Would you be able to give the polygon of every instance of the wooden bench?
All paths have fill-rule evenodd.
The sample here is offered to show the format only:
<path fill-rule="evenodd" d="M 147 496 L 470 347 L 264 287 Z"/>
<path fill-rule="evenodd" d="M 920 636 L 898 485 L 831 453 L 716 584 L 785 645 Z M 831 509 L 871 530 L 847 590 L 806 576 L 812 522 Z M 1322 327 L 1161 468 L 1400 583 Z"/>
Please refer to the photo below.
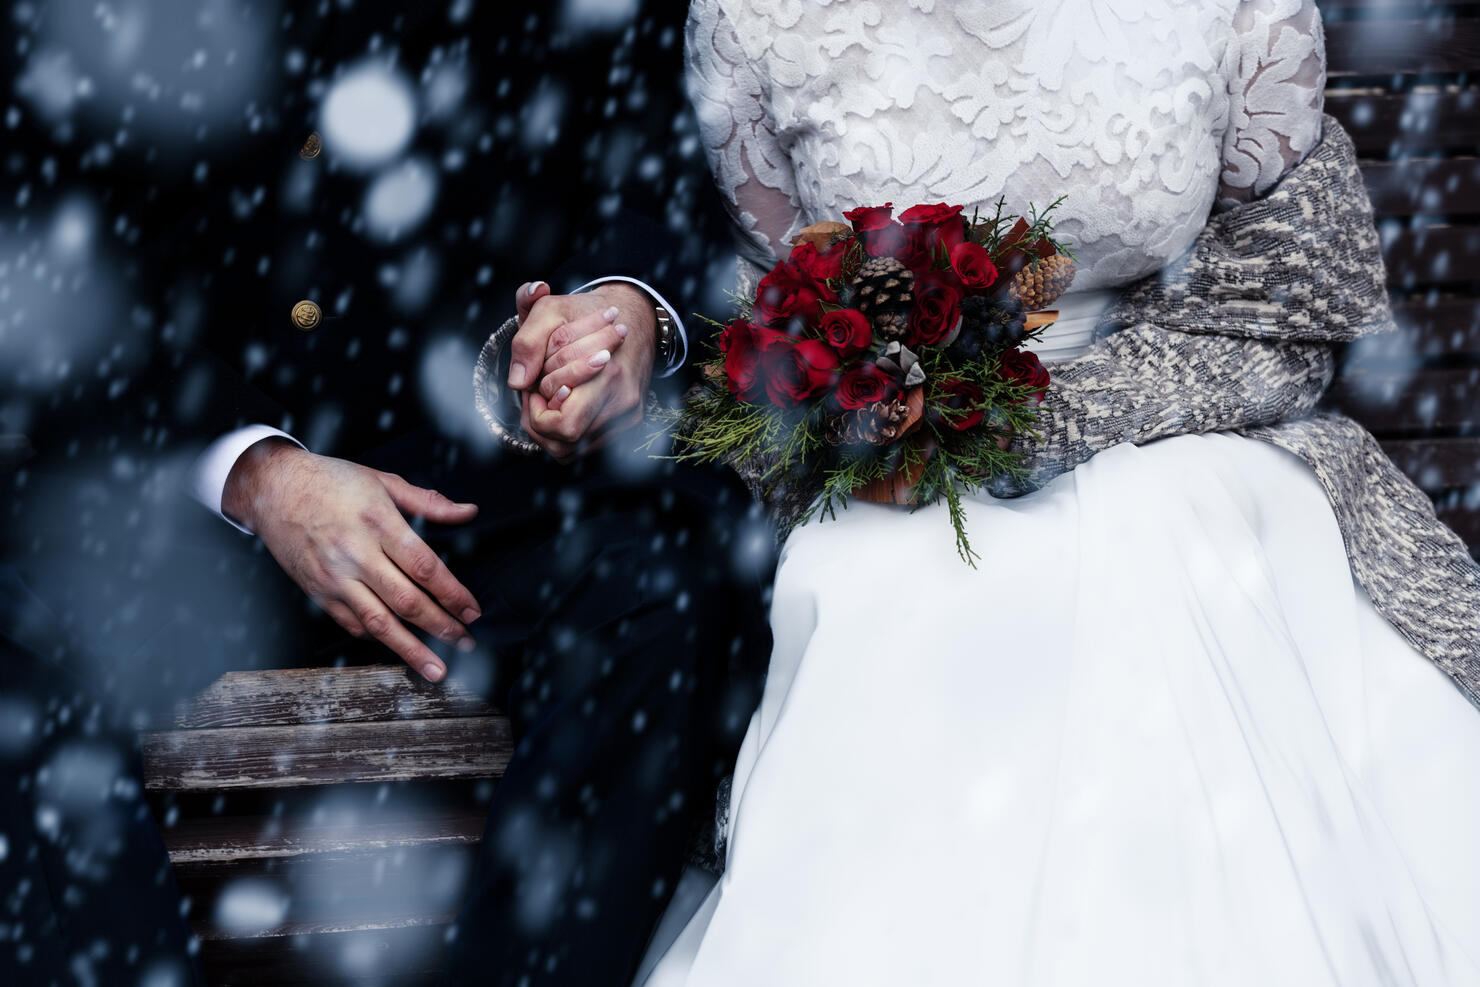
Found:
<path fill-rule="evenodd" d="M 508 720 L 452 683 L 432 687 L 399 665 L 228 673 L 179 711 L 171 726 L 142 735 L 146 782 L 197 935 L 208 977 L 216 984 L 363 983 L 408 985 L 433 982 L 444 935 L 464 892 L 492 789 L 513 753 Z"/>
<path fill-rule="evenodd" d="M 213 982 L 221 984 L 422 984 L 434 980 L 445 929 L 458 904 L 494 785 L 512 753 L 507 721 L 456 686 L 430 687 L 397 665 L 227 674 L 163 729 L 144 735 L 146 778 Z M 1367 424 L 1396 462 L 1435 500 L 1440 515 L 1480 555 L 1480 154 L 1480 7 L 1377 0 L 1324 0 L 1329 73 L 1327 107 L 1354 136 L 1378 216 L 1400 334 L 1346 352 L 1328 401 Z"/>

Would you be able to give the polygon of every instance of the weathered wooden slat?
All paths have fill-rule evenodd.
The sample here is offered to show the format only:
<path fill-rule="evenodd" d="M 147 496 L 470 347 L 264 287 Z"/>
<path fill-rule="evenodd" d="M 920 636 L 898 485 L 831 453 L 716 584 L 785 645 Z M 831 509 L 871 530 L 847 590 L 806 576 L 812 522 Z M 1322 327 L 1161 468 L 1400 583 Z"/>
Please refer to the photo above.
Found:
<path fill-rule="evenodd" d="M 185 819 L 164 834 L 171 861 L 178 866 L 318 857 L 336 857 L 348 854 L 378 852 L 413 847 L 474 845 L 480 840 L 486 813 L 482 809 L 430 808 L 413 815 L 402 812 L 391 818 L 355 818 L 327 822 L 271 816 Z"/>
<path fill-rule="evenodd" d="M 1451 297 L 1399 302 L 1393 305 L 1394 316 L 1400 331 L 1398 349 L 1420 357 L 1480 353 L 1480 298 Z"/>
<path fill-rule="evenodd" d="M 1433 438 L 1383 441 L 1381 445 L 1390 458 L 1421 488 L 1430 491 L 1437 491 L 1480 483 L 1480 437 L 1462 437 L 1458 438 Z"/>
<path fill-rule="evenodd" d="M 1434 225 L 1399 231 L 1396 235 L 1384 237 L 1383 251 L 1390 288 L 1409 290 L 1421 286 L 1480 282 L 1480 226 L 1458 225 Z"/>
<path fill-rule="evenodd" d="M 1340 408 L 1376 434 L 1456 429 L 1480 425 L 1480 368 L 1452 368 L 1425 370 L 1414 373 L 1387 372 L 1357 367 L 1345 370 L 1326 395 L 1325 403 Z"/>
<path fill-rule="evenodd" d="M 174 725 L 184 728 L 255 726 L 332 722 L 336 723 L 490 715 L 494 712 L 486 702 L 451 679 L 439 684 L 428 683 L 403 665 L 390 664 L 336 668 L 310 668 L 228 672 L 177 711 Z"/>
<path fill-rule="evenodd" d="M 338 933 L 364 931 L 382 931 L 418 927 L 445 926 L 455 919 L 455 911 L 431 914 L 411 913 L 397 911 L 386 915 L 346 922 L 324 921 L 285 922 L 244 936 L 225 931 L 209 923 L 196 923 L 191 930 L 204 941 L 259 939 L 290 939 L 295 937 L 328 935 Z"/>
<path fill-rule="evenodd" d="M 1395 162 L 1361 162 L 1363 176 L 1376 213 L 1379 217 L 1387 215 L 1439 214 L 1450 216 L 1480 213 L 1480 159 L 1472 156 L 1435 159 L 1413 159 Z"/>
<path fill-rule="evenodd" d="M 1473 70 L 1480 61 L 1480 19 L 1472 16 L 1429 16 L 1415 19 L 1384 19 L 1333 21 L 1324 25 L 1328 77 L 1431 73 L 1459 73 Z"/>
<path fill-rule="evenodd" d="M 1384 158 L 1401 154 L 1426 153 L 1430 154 L 1458 151 L 1473 153 L 1480 144 L 1480 88 L 1448 91 L 1419 91 L 1393 94 L 1367 89 L 1348 91 L 1328 89 L 1325 94 L 1325 108 L 1342 123 L 1352 137 L 1360 155 L 1365 158 Z"/>
<path fill-rule="evenodd" d="M 426 923 L 318 934 L 302 934 L 245 940 L 205 940 L 202 945 L 202 964 L 209 983 L 225 985 L 315 985 L 319 987 L 362 987 L 366 984 L 406 987 L 434 984 L 442 963 L 446 924 Z"/>
<path fill-rule="evenodd" d="M 141 736 L 146 787 L 153 790 L 205 790 L 278 787 L 436 778 L 492 777 L 501 775 L 514 750 L 508 720 L 502 717 L 472 716 L 434 720 L 222 728 L 147 733 Z"/>
<path fill-rule="evenodd" d="M 301 926 L 330 924 L 338 928 L 356 927 L 361 923 L 378 923 L 388 915 L 431 915 L 456 910 L 465 897 L 474 867 L 475 846 L 441 846 L 404 847 L 386 851 L 216 864 L 175 866 L 178 888 L 191 904 L 190 917 L 200 932 L 219 938 L 236 938 L 259 934 L 255 927 L 232 925 L 233 908 L 241 918 L 238 896 L 276 896 L 282 905 L 281 923 Z"/>

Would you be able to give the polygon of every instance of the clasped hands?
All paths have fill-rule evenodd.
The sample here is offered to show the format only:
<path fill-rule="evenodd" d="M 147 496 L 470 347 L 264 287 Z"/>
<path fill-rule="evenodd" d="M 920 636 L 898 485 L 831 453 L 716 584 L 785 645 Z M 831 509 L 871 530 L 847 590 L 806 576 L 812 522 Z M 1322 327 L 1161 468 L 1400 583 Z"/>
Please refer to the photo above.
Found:
<path fill-rule="evenodd" d="M 466 625 L 482 615 L 476 599 L 406 521 L 408 514 L 444 524 L 469 523 L 479 509 L 409 483 L 400 477 L 340 459 L 313 454 L 283 438 L 259 441 L 238 458 L 223 489 L 222 512 L 258 535 L 287 575 L 349 634 L 377 639 L 430 681 L 439 681 L 446 673 L 444 662 L 406 627 L 407 623 L 462 651 L 474 648 Z M 655 320 L 647 295 L 622 282 L 609 283 L 585 294 L 554 296 L 543 282 L 521 286 L 516 296 L 520 328 L 511 347 L 510 386 L 522 391 L 522 424 L 535 441 L 559 460 L 567 461 L 641 420 L 643 401 L 652 373 Z"/>
<path fill-rule="evenodd" d="M 519 328 L 511 344 L 508 385 L 521 393 L 521 426 L 541 448 L 563 463 L 602 444 L 641 421 L 644 398 L 652 377 L 656 322 L 650 298 L 634 286 L 613 281 L 581 294 L 554 295 L 544 281 L 522 285 L 515 294 Z"/>

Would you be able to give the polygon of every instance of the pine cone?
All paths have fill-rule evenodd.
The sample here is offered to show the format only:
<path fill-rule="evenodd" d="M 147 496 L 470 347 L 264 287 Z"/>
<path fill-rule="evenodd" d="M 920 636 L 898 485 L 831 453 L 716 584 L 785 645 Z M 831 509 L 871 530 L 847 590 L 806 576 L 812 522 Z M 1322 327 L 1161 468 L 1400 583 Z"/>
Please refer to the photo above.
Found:
<path fill-rule="evenodd" d="M 1076 268 L 1072 259 L 1062 254 L 1054 254 L 1046 258 L 1036 259 L 1014 276 L 1008 293 L 1028 309 L 1040 309 L 1048 307 L 1066 291 L 1075 276 Z"/>
<path fill-rule="evenodd" d="M 872 257 L 863 263 L 852 283 L 854 289 L 850 294 L 853 306 L 870 318 L 877 337 L 889 342 L 901 338 L 906 334 L 913 297 L 913 272 L 898 260 L 890 257 Z"/>
<path fill-rule="evenodd" d="M 910 425 L 910 410 L 905 401 L 897 398 L 888 402 L 877 402 L 849 414 L 843 437 L 844 441 L 853 444 L 865 443 L 878 446 L 886 445 L 900 437 Z"/>
<path fill-rule="evenodd" d="M 824 439 L 830 446 L 838 446 L 847 441 L 849 429 L 853 415 L 848 412 L 826 420 L 824 424 Z"/>

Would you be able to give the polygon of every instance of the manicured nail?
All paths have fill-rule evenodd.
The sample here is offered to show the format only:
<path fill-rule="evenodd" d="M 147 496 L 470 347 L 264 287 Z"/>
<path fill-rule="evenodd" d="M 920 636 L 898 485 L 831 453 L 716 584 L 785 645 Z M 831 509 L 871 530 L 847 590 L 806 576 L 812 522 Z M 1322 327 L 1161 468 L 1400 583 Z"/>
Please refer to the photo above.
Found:
<path fill-rule="evenodd" d="M 468 607 L 461 613 L 461 618 L 464 623 L 472 623 L 481 617 L 481 612 L 477 609 L 473 607 Z"/>
<path fill-rule="evenodd" d="M 467 653 L 472 651 L 476 648 L 476 643 L 472 637 L 463 637 L 456 642 L 456 647 L 460 652 Z"/>
<path fill-rule="evenodd" d="M 610 322 L 615 320 L 619 313 L 619 309 L 613 305 L 603 312 L 604 321 Z"/>
<path fill-rule="evenodd" d="M 511 364 L 509 375 L 509 387 L 516 389 L 522 389 L 525 385 L 525 377 L 526 371 L 524 365 L 516 362 Z"/>
<path fill-rule="evenodd" d="M 557 391 L 552 400 L 558 402 L 562 402 L 568 397 L 571 392 L 571 390 L 569 386 L 562 385 Z"/>
<path fill-rule="evenodd" d="M 625 339 L 629 331 L 625 325 L 619 323 L 613 328 L 619 338 Z"/>
<path fill-rule="evenodd" d="M 543 286 L 547 283 L 543 281 L 537 281 L 530 284 L 527 289 L 527 295 L 532 296 L 535 294 L 539 287 Z"/>
<path fill-rule="evenodd" d="M 611 354 L 609 350 L 601 350 L 591 356 L 588 360 L 589 366 L 594 369 L 599 369 L 607 364 L 611 358 Z"/>
<path fill-rule="evenodd" d="M 428 662 L 423 665 L 421 670 L 424 677 L 428 680 L 434 682 L 440 681 L 446 672 L 443 666 L 435 662 Z"/>

